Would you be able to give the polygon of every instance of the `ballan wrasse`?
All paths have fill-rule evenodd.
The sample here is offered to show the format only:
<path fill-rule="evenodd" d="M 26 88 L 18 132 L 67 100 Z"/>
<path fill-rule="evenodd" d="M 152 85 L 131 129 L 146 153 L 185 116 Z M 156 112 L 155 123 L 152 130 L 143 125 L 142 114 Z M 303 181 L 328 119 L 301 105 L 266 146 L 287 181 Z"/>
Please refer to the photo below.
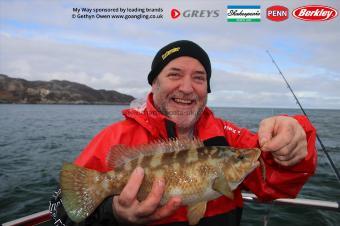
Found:
<path fill-rule="evenodd" d="M 165 184 L 165 191 L 161 200 L 163 206 L 172 196 L 181 196 L 182 204 L 188 207 L 188 220 L 191 225 L 197 224 L 204 215 L 206 208 L 207 201 L 215 199 L 223 195 L 233 199 L 233 192 L 249 173 L 260 165 L 259 158 L 261 153 L 260 149 L 241 149 L 219 146 L 205 147 L 198 139 L 191 140 L 173 140 L 145 145 L 139 147 L 129 148 L 123 145 L 115 145 L 108 154 L 107 163 L 111 171 L 104 173 L 74 165 L 70 163 L 64 163 L 60 175 L 60 180 L 63 205 L 69 217 L 75 222 L 80 222 L 87 218 L 107 197 L 120 194 L 133 170 L 138 166 L 144 168 L 144 179 L 137 195 L 139 201 L 144 200 L 151 190 L 153 182 L 156 178 L 164 178 Z"/>

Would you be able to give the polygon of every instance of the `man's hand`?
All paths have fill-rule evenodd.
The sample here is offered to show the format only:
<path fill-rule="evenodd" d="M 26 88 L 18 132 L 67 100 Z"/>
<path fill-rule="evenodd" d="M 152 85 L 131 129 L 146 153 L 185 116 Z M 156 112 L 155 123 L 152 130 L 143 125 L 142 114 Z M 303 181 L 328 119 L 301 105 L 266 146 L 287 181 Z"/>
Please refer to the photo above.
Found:
<path fill-rule="evenodd" d="M 261 121 L 258 132 L 259 139 L 259 143 L 262 151 L 266 151 L 271 152 L 275 161 L 281 165 L 286 166 L 291 166 L 296 164 L 307 156 L 307 145 L 306 136 L 305 132 L 299 123 L 293 118 L 285 116 L 275 116 L 273 117 L 267 118 Z"/>
<path fill-rule="evenodd" d="M 125 223 L 140 224 L 146 224 L 172 215 L 179 207 L 182 200 L 178 197 L 171 198 L 165 205 L 160 207 L 159 204 L 165 189 L 165 184 L 163 179 L 158 179 L 154 181 L 153 186 L 151 191 L 145 200 L 140 202 L 137 199 L 137 194 L 140 187 L 142 183 L 144 177 L 144 173 L 143 168 L 137 167 L 131 175 L 129 180 L 120 195 L 113 198 L 113 211 L 115 216 L 117 220 Z"/>

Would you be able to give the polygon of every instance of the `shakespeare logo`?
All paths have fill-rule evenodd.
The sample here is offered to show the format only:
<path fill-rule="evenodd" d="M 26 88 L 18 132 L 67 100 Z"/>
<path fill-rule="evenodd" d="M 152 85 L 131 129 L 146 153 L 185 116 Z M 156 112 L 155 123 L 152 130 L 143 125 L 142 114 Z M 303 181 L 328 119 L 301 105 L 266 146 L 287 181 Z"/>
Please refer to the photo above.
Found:
<path fill-rule="evenodd" d="M 227 21 L 230 22 L 260 22 L 261 20 L 261 10 L 260 5 L 228 5 L 227 8 Z"/>

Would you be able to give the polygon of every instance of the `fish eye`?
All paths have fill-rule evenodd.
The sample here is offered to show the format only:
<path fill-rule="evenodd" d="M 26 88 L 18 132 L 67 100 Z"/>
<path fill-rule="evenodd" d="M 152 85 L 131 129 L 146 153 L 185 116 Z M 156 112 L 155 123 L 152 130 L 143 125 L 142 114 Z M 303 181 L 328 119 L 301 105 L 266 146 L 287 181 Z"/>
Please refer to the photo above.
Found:
<path fill-rule="evenodd" d="M 243 160 L 245 156 L 241 154 L 241 155 L 238 156 L 238 159 Z"/>

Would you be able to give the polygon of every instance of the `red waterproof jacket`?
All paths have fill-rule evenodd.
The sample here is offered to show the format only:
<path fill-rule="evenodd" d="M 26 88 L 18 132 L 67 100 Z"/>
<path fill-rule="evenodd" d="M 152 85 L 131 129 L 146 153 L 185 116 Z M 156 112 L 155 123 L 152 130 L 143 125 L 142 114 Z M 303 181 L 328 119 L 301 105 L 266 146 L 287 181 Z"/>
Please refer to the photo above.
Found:
<path fill-rule="evenodd" d="M 309 177 L 314 174 L 317 162 L 317 157 L 315 145 L 316 130 L 305 116 L 292 116 L 299 122 L 306 132 L 306 137 L 308 144 L 308 153 L 304 160 L 293 166 L 289 167 L 284 167 L 274 162 L 270 153 L 264 152 L 261 154 L 265 164 L 266 172 L 266 180 L 262 180 L 262 173 L 260 167 L 253 171 L 234 192 L 234 199 L 232 200 L 224 196 L 208 202 L 207 209 L 205 215 L 207 217 L 225 213 L 243 205 L 241 193 L 241 188 L 249 189 L 261 199 L 268 200 L 279 198 L 294 198 L 300 190 Z M 157 111 L 153 105 L 152 94 L 150 94 L 145 108 L 141 110 L 129 109 L 123 111 L 125 119 L 109 126 L 96 135 L 75 161 L 77 165 L 105 172 L 110 170 L 106 163 L 106 157 L 108 152 L 113 145 L 122 144 L 129 146 L 136 146 L 148 143 L 160 139 L 169 139 L 168 123 L 175 125 L 171 120 Z M 229 145 L 233 147 L 240 147 L 245 148 L 258 147 L 258 136 L 246 129 L 240 128 L 229 122 L 216 117 L 207 106 L 195 126 L 194 135 L 203 141 L 216 137 L 225 137 Z M 157 223 L 160 224 L 187 220 L 186 215 L 187 214 L 186 207 L 181 207 L 175 214 Z"/>

